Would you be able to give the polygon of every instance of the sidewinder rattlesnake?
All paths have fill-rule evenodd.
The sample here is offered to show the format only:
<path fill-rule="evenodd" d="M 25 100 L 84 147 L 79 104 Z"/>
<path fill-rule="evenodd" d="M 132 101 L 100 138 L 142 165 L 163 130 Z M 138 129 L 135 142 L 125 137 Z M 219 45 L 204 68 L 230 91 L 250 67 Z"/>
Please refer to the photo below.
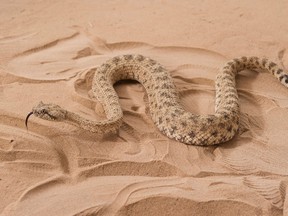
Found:
<path fill-rule="evenodd" d="M 237 73 L 245 69 L 254 70 L 265 70 L 271 72 L 284 86 L 288 87 L 288 74 L 286 73 L 273 62 L 265 58 L 251 57 L 243 57 L 234 59 L 226 63 L 216 78 L 216 102 L 214 115 L 198 115 L 185 111 L 179 102 L 179 97 L 174 84 L 168 71 L 161 65 L 155 61 L 147 57 L 140 55 L 120 55 L 112 58 L 101 65 L 95 73 L 92 84 L 92 90 L 94 95 L 103 106 L 107 119 L 102 121 L 95 121 L 86 119 L 75 113 L 63 109 L 59 106 L 54 104 L 45 104 L 41 102 L 27 115 L 25 123 L 27 128 L 28 119 L 31 114 L 46 120 L 63 121 L 74 124 L 81 128 L 92 132 L 103 133 L 116 132 L 119 128 L 122 122 L 123 114 L 119 103 L 119 99 L 112 85 L 119 80 L 128 79 L 136 80 L 144 86 L 148 96 L 150 112 L 154 122 L 161 132 L 170 138 L 187 144 L 202 145 L 209 145 L 218 144 L 229 140 L 234 136 L 238 129 L 239 125 L 239 105 L 238 96 L 235 84 L 235 77 Z"/>

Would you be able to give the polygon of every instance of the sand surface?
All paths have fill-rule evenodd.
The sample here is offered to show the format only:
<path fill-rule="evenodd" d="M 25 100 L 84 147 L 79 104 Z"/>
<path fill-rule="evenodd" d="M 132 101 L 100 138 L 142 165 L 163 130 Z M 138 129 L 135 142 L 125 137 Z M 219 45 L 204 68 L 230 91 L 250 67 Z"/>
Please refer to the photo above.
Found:
<path fill-rule="evenodd" d="M 0 213 L 5 216 L 72 215 L 174 215 L 288 215 L 288 90 L 269 74 L 244 71 L 238 76 L 237 81 L 241 105 L 241 124 L 239 132 L 233 140 L 217 146 L 207 147 L 188 146 L 170 139 L 161 134 L 151 120 L 147 106 L 147 97 L 142 86 L 136 82 L 126 81 L 115 85 L 124 113 L 124 121 L 118 135 L 101 136 L 89 133 L 69 124 L 51 122 L 31 117 L 28 132 L 24 124 L 26 116 L 39 101 L 52 102 L 88 118 L 101 120 L 105 117 L 101 105 L 91 98 L 91 70 L 113 56 L 126 53 L 140 53 L 156 60 L 168 68 L 181 96 L 181 102 L 187 111 L 202 114 L 213 114 L 215 101 L 214 80 L 218 70 L 227 60 L 244 55 L 267 57 L 288 69 L 288 24 L 287 20 L 288 0 L 268 1 L 259 0 L 171 1 L 160 0 L 152 1 L 116 0 L 90 1 L 62 0 L 40 1 L 3 1 L 0 6 L 0 189 Z"/>

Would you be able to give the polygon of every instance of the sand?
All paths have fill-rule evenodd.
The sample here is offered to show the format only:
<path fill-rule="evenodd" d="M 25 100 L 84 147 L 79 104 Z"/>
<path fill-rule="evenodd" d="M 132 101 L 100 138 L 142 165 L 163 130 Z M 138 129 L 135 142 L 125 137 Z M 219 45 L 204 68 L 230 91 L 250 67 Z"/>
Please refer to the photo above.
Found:
<path fill-rule="evenodd" d="M 91 70 L 113 56 L 128 53 L 139 53 L 154 59 L 168 68 L 181 96 L 181 102 L 187 111 L 202 114 L 213 114 L 215 98 L 214 82 L 217 72 L 227 60 L 244 55 L 267 57 L 288 69 L 288 24 L 287 20 L 288 2 L 284 0 L 272 1 L 255 0 L 231 1 L 220 0 L 210 1 L 195 0 L 191 1 L 136 1 L 130 0 L 88 1 L 39 1 L 2 1 L 0 7 L 0 204 L 1 216 L 68 215 L 190 215 L 288 215 L 287 187 L 288 183 L 288 90 L 269 74 L 244 71 L 236 78 L 241 104 L 241 124 L 239 132 L 231 141 L 216 146 L 206 147 L 188 146 L 170 139 L 160 133 L 150 118 L 145 90 L 138 82 L 125 81 L 115 85 L 124 113 L 124 122 L 118 134 L 106 136 L 95 135 L 68 124 L 51 122 L 31 117 L 28 132 L 24 123 L 26 116 L 39 101 L 55 103 L 88 118 L 101 120 L 105 117 L 101 105 L 91 97 Z"/>

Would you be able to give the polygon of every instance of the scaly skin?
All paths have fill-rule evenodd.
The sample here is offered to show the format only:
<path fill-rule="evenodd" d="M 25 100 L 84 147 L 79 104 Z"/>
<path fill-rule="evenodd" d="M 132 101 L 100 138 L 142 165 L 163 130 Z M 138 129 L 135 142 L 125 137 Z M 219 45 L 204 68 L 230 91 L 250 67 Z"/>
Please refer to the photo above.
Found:
<path fill-rule="evenodd" d="M 113 87 L 114 83 L 120 80 L 127 79 L 131 79 L 139 81 L 144 87 L 148 95 L 150 112 L 153 120 L 159 130 L 169 137 L 176 140 L 187 144 L 200 145 L 212 145 L 221 143 L 229 140 L 234 136 L 238 129 L 239 125 L 239 105 L 238 96 L 235 83 L 235 77 L 237 73 L 245 69 L 254 70 L 265 70 L 271 72 L 284 86 L 288 87 L 288 75 L 274 63 L 266 59 L 261 59 L 257 57 L 244 57 L 232 60 L 226 63 L 217 76 L 216 81 L 216 103 L 214 115 L 198 115 L 185 111 L 179 102 L 179 97 L 170 75 L 166 69 L 158 63 L 150 58 L 139 55 L 123 55 L 112 58 L 100 66 L 95 73 L 92 85 L 92 90 L 94 95 L 104 107 L 107 119 L 103 121 L 95 121 L 83 118 L 77 114 L 63 109 L 57 105 L 51 104 L 45 104 L 40 102 L 38 106 L 34 107 L 31 113 L 38 117 L 48 120 L 66 121 L 76 125 L 83 129 L 97 133 L 117 132 L 122 122 L 123 114 L 119 103 L 119 99 Z M 26 121 L 27 122 L 30 115 L 28 115 Z"/>

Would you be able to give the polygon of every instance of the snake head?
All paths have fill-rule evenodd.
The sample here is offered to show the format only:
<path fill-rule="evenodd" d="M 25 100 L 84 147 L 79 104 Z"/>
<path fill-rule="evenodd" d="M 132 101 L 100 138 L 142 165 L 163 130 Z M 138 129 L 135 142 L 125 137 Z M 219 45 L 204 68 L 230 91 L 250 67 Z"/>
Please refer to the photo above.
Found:
<path fill-rule="evenodd" d="M 65 119 L 67 111 L 66 111 L 59 106 L 54 104 L 48 103 L 50 104 L 46 104 L 41 101 L 38 105 L 33 108 L 31 112 L 27 115 L 25 123 L 26 127 L 27 127 L 29 117 L 33 114 L 34 115 L 45 120 L 56 121 L 61 121 Z"/>

